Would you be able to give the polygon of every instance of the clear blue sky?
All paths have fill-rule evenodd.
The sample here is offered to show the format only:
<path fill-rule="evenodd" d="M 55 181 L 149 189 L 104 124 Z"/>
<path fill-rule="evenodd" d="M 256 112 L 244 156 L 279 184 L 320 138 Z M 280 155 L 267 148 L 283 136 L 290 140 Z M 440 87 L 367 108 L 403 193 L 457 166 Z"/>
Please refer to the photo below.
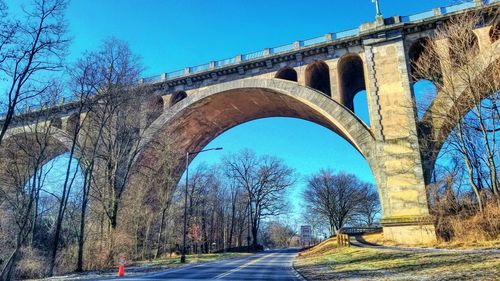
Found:
<path fill-rule="evenodd" d="M 74 39 L 70 51 L 69 61 L 75 60 L 83 51 L 96 49 L 104 38 L 114 36 L 130 43 L 132 50 L 141 56 L 147 69 L 144 76 L 154 75 L 262 49 L 322 35 L 326 33 L 351 29 L 374 19 L 376 6 L 369 0 L 334 1 L 330 0 L 255 0 L 249 1 L 223 0 L 72 0 L 67 16 L 71 35 Z M 271 154 L 282 158 L 302 176 L 308 175 L 322 168 L 330 168 L 354 173 L 366 181 L 374 182 L 371 171 L 362 156 L 345 141 L 329 130 L 309 122 L 290 118 L 269 118 L 246 123 L 231 129 L 214 140 L 208 147 L 222 146 L 225 150 L 201 154 L 191 165 L 217 162 L 224 154 L 250 148 L 260 154 Z M 440 6 L 449 5 L 450 1 L 428 0 L 380 0 L 383 16 L 407 15 L 424 11 Z M 298 215 L 300 192 L 306 183 L 302 180 L 296 184 L 291 194 L 295 207 L 294 212 Z M 362 118 L 366 120 L 366 113 L 361 113 Z M 12 3 L 17 1 L 7 0 Z"/>

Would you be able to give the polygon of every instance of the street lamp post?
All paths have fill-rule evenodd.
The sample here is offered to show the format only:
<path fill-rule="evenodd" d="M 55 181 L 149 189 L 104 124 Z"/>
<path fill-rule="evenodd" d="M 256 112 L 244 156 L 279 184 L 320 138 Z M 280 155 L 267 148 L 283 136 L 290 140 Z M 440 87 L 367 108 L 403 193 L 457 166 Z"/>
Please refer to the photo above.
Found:
<path fill-rule="evenodd" d="M 185 185 L 184 216 L 183 236 L 183 240 L 182 253 L 180 261 L 181 263 L 185 263 L 186 261 L 186 242 L 187 220 L 187 202 L 188 188 L 189 162 L 189 158 L 191 155 L 195 155 L 203 152 L 215 150 L 221 150 L 224 148 L 220 147 L 216 147 L 218 148 L 211 148 L 198 151 L 191 152 L 187 151 L 186 154 L 186 174 Z"/>
<path fill-rule="evenodd" d="M 376 6 L 376 17 L 377 19 L 382 18 L 383 18 L 382 15 L 380 8 L 379 1 L 380 0 L 372 0 L 372 2 L 374 2 Z"/>

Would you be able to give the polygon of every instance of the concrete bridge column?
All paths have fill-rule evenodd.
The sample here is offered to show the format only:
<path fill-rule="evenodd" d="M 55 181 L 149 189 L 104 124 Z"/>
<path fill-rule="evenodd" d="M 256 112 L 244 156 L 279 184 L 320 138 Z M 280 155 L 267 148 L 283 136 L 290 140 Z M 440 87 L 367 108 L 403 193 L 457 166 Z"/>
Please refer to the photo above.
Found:
<path fill-rule="evenodd" d="M 385 238 L 403 244 L 418 244 L 432 242 L 436 239 L 434 226 L 428 211 L 428 205 L 416 126 L 415 112 L 412 101 L 411 89 L 406 56 L 401 36 L 391 39 L 373 39 L 364 41 L 367 67 L 367 84 L 370 103 L 371 127 L 376 139 L 376 149 L 370 162 L 378 185 L 382 206 L 382 222 Z"/>

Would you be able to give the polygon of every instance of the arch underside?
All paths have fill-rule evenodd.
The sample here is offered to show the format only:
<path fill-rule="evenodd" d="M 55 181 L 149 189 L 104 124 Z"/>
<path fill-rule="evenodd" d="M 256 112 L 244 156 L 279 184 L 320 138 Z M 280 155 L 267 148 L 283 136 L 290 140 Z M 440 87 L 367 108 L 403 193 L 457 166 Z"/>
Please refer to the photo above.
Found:
<path fill-rule="evenodd" d="M 478 56 L 475 63 L 478 70 L 475 77 L 471 78 L 470 82 L 464 85 L 458 85 L 457 90 L 455 90 L 456 96 L 450 97 L 449 94 L 438 92 L 436 97 L 432 102 L 429 108 L 425 113 L 420 124 L 421 139 L 427 143 L 422 146 L 427 150 L 423 152 L 424 159 L 427 163 L 424 173 L 425 181 L 429 182 L 434 166 L 437 157 L 442 147 L 460 120 L 479 102 L 492 95 L 497 93 L 500 89 L 499 85 L 500 79 L 500 45 L 497 41 L 488 51 L 483 53 Z M 468 85 L 476 85 L 475 90 L 481 92 L 472 94 L 467 87 Z M 465 75 L 458 72 L 455 77 L 461 77 Z M 484 81 L 492 82 L 485 87 Z M 488 89 L 483 91 L 479 89 Z"/>
<path fill-rule="evenodd" d="M 217 96 L 208 98 L 193 105 L 180 116 L 174 120 L 168 128 L 169 134 L 173 139 L 176 147 L 180 147 L 182 151 L 192 151 L 197 150 L 205 146 L 212 140 L 222 133 L 229 129 L 246 122 L 262 118 L 271 117 L 292 117 L 310 121 L 321 125 L 330 129 L 349 141 L 349 138 L 340 130 L 319 114 L 298 101 L 265 89 L 242 89 L 223 93 Z M 296 136 L 299 137 L 313 137 L 311 136 Z"/>
<path fill-rule="evenodd" d="M 0 151 L 0 183 L 6 186 L 17 187 L 24 186 L 34 174 L 34 169 L 42 168 L 45 164 L 69 151 L 70 151 L 72 141 L 70 136 L 65 132 L 55 127 L 45 128 L 41 126 L 25 126 L 9 129 L 3 142 Z M 74 156 L 78 158 L 79 152 L 77 147 Z M 33 166 L 34 161 L 40 161 L 36 163 L 37 167 Z"/>
<path fill-rule="evenodd" d="M 245 122 L 268 117 L 291 117 L 310 121 L 325 127 L 335 132 L 352 144 L 366 159 L 369 155 L 374 141 L 369 129 L 349 110 L 318 91 L 291 82 L 278 79 L 244 79 L 217 85 L 201 92 L 195 93 L 168 110 L 153 123 L 149 139 L 145 140 L 146 144 L 155 138 L 168 136 L 170 145 L 179 157 L 178 166 L 175 170 L 178 175 L 182 173 L 184 166 L 182 158 L 186 151 L 196 151 L 201 149 L 218 136 L 227 130 Z M 314 136 L 297 135 L 298 138 L 313 138 Z"/>

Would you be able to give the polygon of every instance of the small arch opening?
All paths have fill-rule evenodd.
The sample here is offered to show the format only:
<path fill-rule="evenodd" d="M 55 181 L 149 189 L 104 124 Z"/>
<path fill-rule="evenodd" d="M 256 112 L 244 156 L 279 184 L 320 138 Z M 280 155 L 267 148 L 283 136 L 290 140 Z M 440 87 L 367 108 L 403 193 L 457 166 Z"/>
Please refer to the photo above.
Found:
<path fill-rule="evenodd" d="M 320 91 L 329 96 L 331 96 L 330 78 L 329 69 L 328 65 L 322 61 L 314 61 L 308 65 L 305 71 L 305 84 L 310 87 L 319 91 Z"/>
<path fill-rule="evenodd" d="M 275 78 L 280 79 L 297 82 L 298 81 L 298 77 L 297 73 L 293 68 L 289 67 L 285 67 L 277 72 L 275 76 Z"/>
<path fill-rule="evenodd" d="M 80 115 L 76 113 L 74 113 L 68 117 L 66 124 L 66 131 L 70 133 L 73 133 L 76 129 L 80 121 Z"/>
<path fill-rule="evenodd" d="M 419 73 L 419 71 L 417 71 L 419 63 L 421 63 L 420 59 L 421 59 L 423 54 L 430 48 L 430 44 L 431 44 L 430 40 L 428 37 L 424 37 L 419 39 L 414 42 L 413 43 L 409 49 L 408 54 L 408 58 L 410 62 L 410 66 L 411 76 L 412 82 L 415 82 L 423 78 Z"/>
<path fill-rule="evenodd" d="M 435 98 L 437 94 L 437 87 L 433 82 L 429 80 L 422 79 L 413 83 L 413 91 L 417 116 L 420 121 L 424 115 L 427 111 Z"/>
<path fill-rule="evenodd" d="M 370 121 L 369 108 L 368 97 L 366 91 L 367 90 L 363 90 L 356 93 L 355 94 L 353 100 L 353 112 L 355 112 L 357 117 L 361 119 L 366 125 L 370 126 Z"/>
<path fill-rule="evenodd" d="M 179 91 L 175 93 L 174 93 L 171 98 L 170 102 L 170 106 L 172 106 L 179 102 L 187 97 L 187 93 L 184 91 Z"/>
<path fill-rule="evenodd" d="M 364 73 L 364 65 L 362 59 L 356 54 L 348 54 L 339 60 L 338 69 L 340 88 L 340 99 L 341 103 L 352 111 L 355 112 L 358 117 L 368 125 L 370 124 L 368 103 Z"/>
<path fill-rule="evenodd" d="M 493 43 L 497 41 L 500 37 L 500 23 L 495 23 L 490 29 L 489 34 L 490 42 Z"/>
<path fill-rule="evenodd" d="M 163 96 L 153 96 L 148 100 L 146 105 L 147 115 L 147 119 L 148 123 L 150 123 L 155 119 L 160 116 L 163 111 L 164 107 L 164 101 L 162 97 Z"/>

